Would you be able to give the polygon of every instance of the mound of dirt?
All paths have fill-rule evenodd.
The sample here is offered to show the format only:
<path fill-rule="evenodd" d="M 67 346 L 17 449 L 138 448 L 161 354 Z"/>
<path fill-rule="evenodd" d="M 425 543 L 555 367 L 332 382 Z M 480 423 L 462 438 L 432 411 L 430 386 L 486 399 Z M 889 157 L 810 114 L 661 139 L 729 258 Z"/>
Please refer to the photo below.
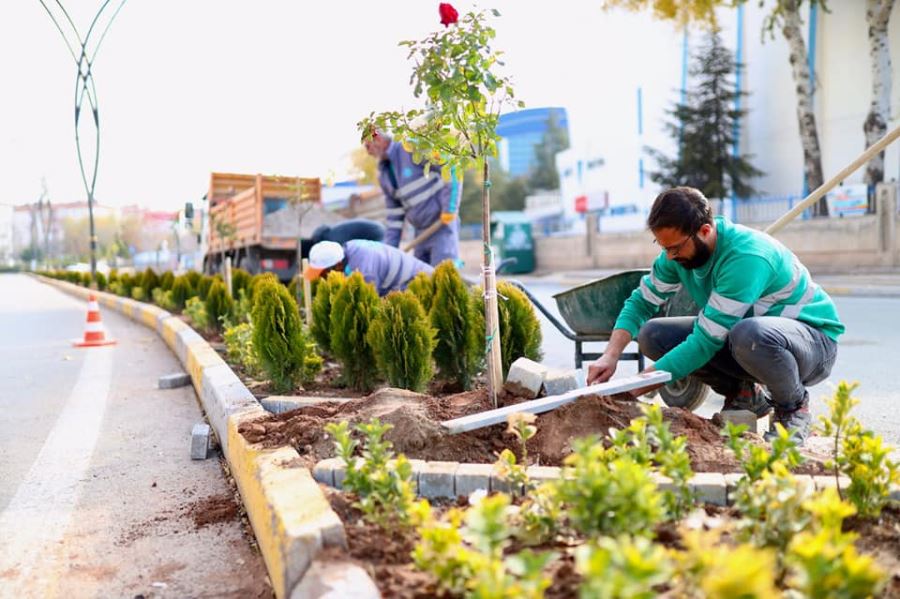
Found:
<path fill-rule="evenodd" d="M 485 389 L 441 397 L 420 394 L 386 387 L 366 397 L 343 403 L 329 402 L 242 424 L 238 430 L 249 441 L 267 447 L 290 445 L 296 448 L 307 466 L 334 454 L 333 441 L 323 428 L 331 422 L 349 421 L 351 425 L 377 418 L 394 426 L 384 437 L 394 444 L 394 449 L 413 459 L 452 461 L 467 463 L 493 463 L 501 451 L 507 448 L 519 455 L 519 442 L 500 424 L 457 435 L 448 435 L 440 425 L 441 421 L 488 410 L 491 406 Z M 537 422 L 538 433 L 528 442 L 529 462 L 542 465 L 559 466 L 571 452 L 573 439 L 590 435 L 608 438 L 610 428 L 620 429 L 628 426 L 631 420 L 642 415 L 639 402 L 615 397 L 587 396 L 561 408 L 539 415 Z M 663 414 L 673 433 L 687 437 L 687 448 L 694 470 L 698 472 L 732 472 L 738 470 L 738 464 L 724 443 L 719 427 L 711 421 L 681 409 L 665 407 Z M 502 406 L 518 403 L 524 399 L 506 394 L 500 398 Z M 804 473 L 819 473 L 822 465 L 816 461 L 799 470 Z"/>

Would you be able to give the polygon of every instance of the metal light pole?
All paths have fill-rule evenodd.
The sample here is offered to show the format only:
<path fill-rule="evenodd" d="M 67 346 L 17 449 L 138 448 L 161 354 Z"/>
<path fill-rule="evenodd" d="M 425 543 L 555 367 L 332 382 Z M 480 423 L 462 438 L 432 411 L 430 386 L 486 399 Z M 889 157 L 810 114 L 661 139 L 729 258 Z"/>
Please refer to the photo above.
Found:
<path fill-rule="evenodd" d="M 72 43 L 45 0 L 38 0 L 45 10 L 61 35 L 77 67 L 75 94 L 75 139 L 80 172 L 88 199 L 90 238 L 90 263 L 92 280 L 96 280 L 96 257 L 97 241 L 93 215 L 94 193 L 99 162 L 100 136 L 99 109 L 92 71 L 94 61 L 100 46 L 109 28 L 126 1 L 122 0 L 107 22 L 92 52 L 88 52 L 88 45 L 94 31 L 111 0 L 104 0 L 93 19 L 87 32 L 83 39 L 69 14 L 59 0 L 55 2 L 74 38 Z M 83 103 L 87 97 L 95 127 L 95 150 L 92 175 L 89 179 L 85 170 L 78 127 Z M 77 54 L 74 47 L 79 49 Z"/>

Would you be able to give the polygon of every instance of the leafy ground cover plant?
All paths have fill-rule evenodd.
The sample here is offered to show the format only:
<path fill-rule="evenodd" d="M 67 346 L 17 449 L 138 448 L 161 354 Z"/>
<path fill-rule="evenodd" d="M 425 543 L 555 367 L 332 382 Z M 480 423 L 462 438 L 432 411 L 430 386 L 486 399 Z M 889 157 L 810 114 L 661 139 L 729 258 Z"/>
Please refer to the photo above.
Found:
<path fill-rule="evenodd" d="M 412 481 L 412 466 L 403 454 L 395 455 L 392 449 L 392 443 L 384 439 L 384 434 L 392 428 L 392 424 L 383 424 L 377 419 L 356 425 L 355 430 L 363 436 L 362 446 L 350 435 L 349 423 L 345 422 L 328 424 L 326 431 L 333 437 L 337 454 L 345 464 L 346 472 L 342 485 L 344 489 L 356 494 L 359 498 L 357 505 L 369 520 L 388 530 L 396 526 L 409 526 L 412 522 L 415 494 Z M 355 457 L 358 446 L 361 450 L 361 458 Z"/>
<path fill-rule="evenodd" d="M 884 443 L 880 435 L 876 435 L 870 430 L 864 429 L 859 420 L 849 413 L 860 401 L 851 395 L 858 385 L 841 381 L 832 398 L 828 401 L 829 413 L 820 417 L 819 431 L 825 435 L 834 437 L 833 458 L 825 465 L 834 471 L 839 494 L 851 501 L 860 515 L 864 517 L 878 517 L 889 499 L 891 485 L 900 483 L 900 465 L 889 458 L 894 447 Z M 847 489 L 840 489 L 840 473 L 851 479 Z"/>
<path fill-rule="evenodd" d="M 252 343 L 253 333 L 254 328 L 251 322 L 242 322 L 242 323 L 226 328 L 223 336 L 226 347 L 228 358 L 241 365 L 246 373 L 252 377 L 258 376 L 261 372 L 260 364 Z"/>
<path fill-rule="evenodd" d="M 422 391 L 431 379 L 433 371 L 432 356 L 436 342 L 435 333 L 420 303 L 411 292 L 393 292 L 383 299 L 380 307 L 370 325 L 367 335 L 367 341 L 373 352 L 380 373 L 384 375 L 391 386 L 417 391 Z"/>
<path fill-rule="evenodd" d="M 537 418 L 534 414 L 526 413 L 515 413 L 509 415 L 507 419 L 508 425 L 506 432 L 515 436 L 519 440 L 521 460 L 517 460 L 516 455 L 508 449 L 504 449 L 499 455 L 495 465 L 499 476 L 510 484 L 515 494 L 526 494 L 533 488 L 527 473 L 528 463 L 527 443 L 537 432 L 537 428 L 534 424 Z"/>
<path fill-rule="evenodd" d="M 183 312 L 189 319 L 195 328 L 205 331 L 209 330 L 209 323 L 204 302 L 198 297 L 190 297 L 187 301 Z"/>
<path fill-rule="evenodd" d="M 367 339 L 370 326 L 377 314 L 379 307 L 379 298 L 373 286 L 365 280 L 359 272 L 354 272 L 340 288 L 331 305 L 331 350 L 342 366 L 342 378 L 351 388 L 363 391 L 371 389 L 374 384 L 377 370 L 372 348 Z"/>
<path fill-rule="evenodd" d="M 612 597 L 625 597 L 633 599 L 652 599 L 659 594 L 654 588 L 668 581 L 672 574 L 673 569 L 670 557 L 664 548 L 643 537 L 632 537 L 624 535 L 615 538 L 609 537 L 601 537 L 577 548 L 575 552 L 576 568 L 584 579 L 579 596 L 583 599 L 604 599 Z"/>

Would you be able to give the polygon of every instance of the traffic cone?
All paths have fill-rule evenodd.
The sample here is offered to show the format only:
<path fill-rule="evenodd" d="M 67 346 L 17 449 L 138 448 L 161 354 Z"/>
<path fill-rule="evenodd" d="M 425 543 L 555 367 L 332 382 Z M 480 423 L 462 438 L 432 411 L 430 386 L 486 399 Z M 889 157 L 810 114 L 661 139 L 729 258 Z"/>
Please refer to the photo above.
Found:
<path fill-rule="evenodd" d="M 105 330 L 102 323 L 98 303 L 95 295 L 91 292 L 88 299 L 88 311 L 83 341 L 74 341 L 73 345 L 77 347 L 92 347 L 116 344 L 115 340 L 105 338 Z"/>

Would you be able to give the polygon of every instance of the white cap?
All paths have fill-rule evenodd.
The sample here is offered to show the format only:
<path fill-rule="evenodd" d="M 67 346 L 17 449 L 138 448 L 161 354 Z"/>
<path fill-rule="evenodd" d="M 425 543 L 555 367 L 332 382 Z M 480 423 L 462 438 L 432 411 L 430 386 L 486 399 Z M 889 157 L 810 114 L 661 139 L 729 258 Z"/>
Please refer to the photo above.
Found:
<path fill-rule="evenodd" d="M 319 276 L 321 272 L 336 265 L 342 261 L 345 255 L 342 246 L 338 243 L 331 241 L 321 241 L 313 246 L 310 250 L 309 259 L 309 265 L 306 274 L 308 279 L 313 280 Z"/>

